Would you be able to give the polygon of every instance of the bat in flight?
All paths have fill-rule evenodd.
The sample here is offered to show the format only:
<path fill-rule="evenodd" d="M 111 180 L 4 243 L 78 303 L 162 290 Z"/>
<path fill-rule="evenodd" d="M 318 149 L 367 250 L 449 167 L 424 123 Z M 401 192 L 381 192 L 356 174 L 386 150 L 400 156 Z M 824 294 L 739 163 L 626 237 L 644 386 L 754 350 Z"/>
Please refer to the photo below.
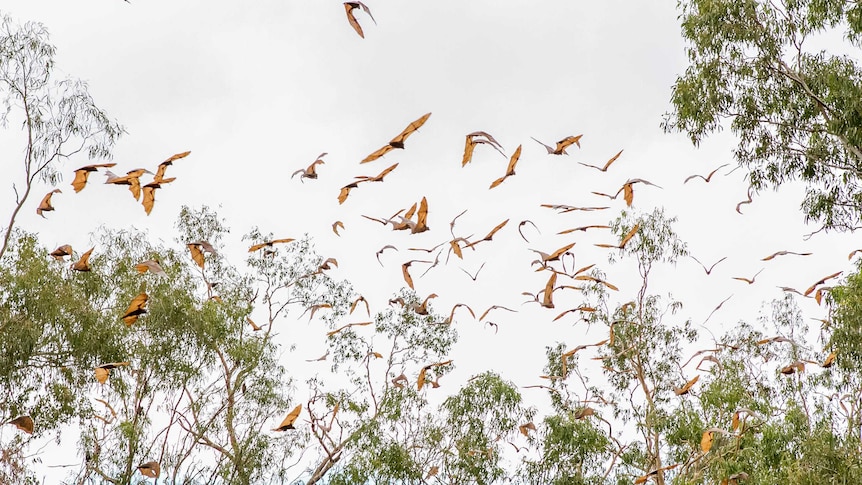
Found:
<path fill-rule="evenodd" d="M 336 235 L 340 237 L 339 231 L 338 233 L 339 228 L 344 229 L 344 224 L 343 222 L 339 220 L 340 221 L 335 221 L 331 226 L 333 231 Z"/>
<path fill-rule="evenodd" d="M 575 144 L 580 148 L 579 140 L 584 135 L 579 135 L 575 136 L 568 136 L 557 142 L 556 143 L 556 147 L 552 147 L 547 145 L 533 137 L 531 137 L 532 139 L 546 148 L 548 154 L 561 155 L 568 155 L 566 149 L 573 144 Z"/>
<path fill-rule="evenodd" d="M 404 143 L 409 136 L 420 128 L 427 120 L 430 116 L 432 114 L 429 112 L 410 124 L 398 135 L 387 144 L 374 152 L 361 161 L 360 164 L 373 161 L 381 157 L 393 149 L 404 149 Z"/>
<path fill-rule="evenodd" d="M 634 179 L 630 179 L 624 183 L 624 184 L 617 192 L 614 197 L 614 198 L 622 192 L 624 196 L 627 206 L 631 206 L 633 202 L 633 188 L 634 184 L 639 183 L 643 183 L 647 185 L 654 186 L 659 188 L 663 188 L 644 179 L 636 178 Z"/>
<path fill-rule="evenodd" d="M 749 279 L 750 278 L 740 277 L 733 277 L 732 279 L 743 281 L 749 284 L 749 285 L 754 283 L 756 278 L 765 268 L 762 268 Z"/>
<path fill-rule="evenodd" d="M 789 251 L 783 250 L 774 253 L 763 258 L 761 261 L 768 261 L 773 259 L 778 256 L 791 255 L 805 256 L 809 256 L 814 253 L 808 252 L 804 253 L 800 253 Z"/>
<path fill-rule="evenodd" d="M 720 259 L 714 263 L 708 268 L 699 260 L 695 257 L 693 256 L 689 256 L 693 259 L 700 264 L 708 276 L 709 275 L 710 275 L 715 266 L 728 258 L 724 257 Z"/>
<path fill-rule="evenodd" d="M 274 428 L 273 427 L 273 431 L 285 431 L 289 429 L 295 429 L 294 423 L 299 416 L 301 412 L 302 408 L 302 404 L 298 404 L 291 412 L 289 412 L 285 418 L 278 427 Z"/>
<path fill-rule="evenodd" d="M 137 469 L 142 475 L 151 478 L 158 478 L 160 475 L 160 466 L 158 462 L 154 461 L 149 461 L 138 466 Z"/>
<path fill-rule="evenodd" d="M 361 38 L 364 38 L 364 33 L 353 12 L 356 8 L 360 8 L 365 11 L 376 25 L 376 21 L 371 13 L 370 9 L 362 2 L 358 1 L 351 1 L 349 2 L 344 2 L 344 6 L 349 23 Z"/>
<path fill-rule="evenodd" d="M 750 186 L 747 193 L 747 200 L 742 201 L 737 204 L 735 209 L 737 213 L 742 214 L 741 210 L 741 206 L 744 205 L 750 204 L 753 202 L 752 195 L 752 190 Z"/>
<path fill-rule="evenodd" d="M 15 418 L 7 423 L 13 425 L 19 429 L 31 435 L 34 431 L 34 423 L 31 417 L 24 415 Z"/>
<path fill-rule="evenodd" d="M 126 325 L 128 327 L 135 323 L 140 315 L 147 313 L 146 306 L 148 299 L 148 295 L 145 293 L 141 293 L 132 300 L 128 308 L 122 317 L 122 319 Z"/>
<path fill-rule="evenodd" d="M 91 255 L 94 248 L 91 248 L 80 257 L 78 261 L 74 262 L 71 266 L 71 269 L 75 271 L 86 272 L 91 271 L 91 267 L 89 263 L 89 259 Z"/>
<path fill-rule="evenodd" d="M 325 162 L 321 159 L 328 154 L 324 152 L 317 156 L 315 161 L 311 163 L 308 167 L 304 169 L 300 169 L 296 171 L 292 174 L 291 178 L 294 178 L 297 174 L 301 174 L 300 178 L 302 182 L 304 178 L 317 179 L 318 175 L 316 171 L 316 166 L 320 164 L 325 164 Z"/>
<path fill-rule="evenodd" d="M 502 150 L 502 146 L 489 134 L 483 131 L 477 131 L 466 135 L 466 138 L 464 154 L 462 160 L 462 168 L 472 160 L 472 155 L 475 148 L 478 144 L 487 144 L 493 147 L 504 156 L 506 155 Z"/>
<path fill-rule="evenodd" d="M 163 269 L 160 265 L 158 259 L 150 259 L 137 264 L 135 267 L 139 274 L 143 274 L 149 271 L 154 274 L 160 276 L 167 276 L 166 272 Z"/>
<path fill-rule="evenodd" d="M 696 178 L 700 178 L 704 180 L 707 184 L 711 179 L 714 174 L 720 169 L 730 164 L 723 164 L 712 171 L 705 177 L 702 175 L 696 174 L 688 176 L 683 182 L 684 184 L 691 180 Z"/>
<path fill-rule="evenodd" d="M 412 277 L 409 273 L 409 268 L 412 264 L 417 262 L 426 263 L 433 263 L 432 261 L 424 260 L 411 260 L 402 264 L 402 275 L 405 281 L 411 289 L 415 290 Z"/>
<path fill-rule="evenodd" d="M 382 171 L 382 172 L 375 176 L 359 176 L 355 177 L 357 180 L 341 188 L 338 198 L 339 204 L 343 204 L 349 195 L 351 189 L 357 188 L 359 183 L 366 182 L 382 182 L 385 176 L 394 170 L 399 164 L 395 163 Z"/>
<path fill-rule="evenodd" d="M 48 193 L 44 196 L 36 210 L 37 214 L 44 218 L 43 212 L 49 211 L 53 211 L 55 209 L 51 203 L 51 199 L 54 193 L 62 193 L 60 189 L 55 189 Z"/>
<path fill-rule="evenodd" d="M 187 247 L 189 248 L 192 258 L 198 266 L 202 269 L 204 268 L 205 259 L 203 253 L 204 251 L 212 255 L 216 255 L 217 253 L 215 249 L 208 241 L 203 240 L 193 241 L 194 242 L 187 243 Z"/>
<path fill-rule="evenodd" d="M 58 261 L 63 261 L 65 256 L 71 256 L 73 251 L 71 245 L 66 244 L 61 246 L 48 254 Z"/>
<path fill-rule="evenodd" d="M 808 296 L 815 290 L 817 286 L 823 284 L 830 279 L 836 278 L 844 272 L 840 271 L 825 277 L 819 280 L 808 288 L 804 293 L 804 296 Z"/>
<path fill-rule="evenodd" d="M 620 150 L 620 151 L 608 160 L 603 167 L 600 167 L 580 162 L 578 162 L 579 164 L 596 169 L 602 172 L 607 172 L 608 168 L 619 158 L 623 151 L 624 150 Z"/>
<path fill-rule="evenodd" d="M 419 375 L 417 381 L 417 390 L 421 390 L 426 382 L 426 372 L 433 367 L 441 367 L 452 363 L 454 361 L 450 359 L 446 361 L 430 364 L 425 366 L 420 370 Z"/>
<path fill-rule="evenodd" d="M 619 245 L 605 244 L 594 244 L 595 246 L 605 248 L 614 248 L 623 249 L 627 244 L 637 233 L 639 229 L 639 222 L 626 234 L 622 240 Z"/>
<path fill-rule="evenodd" d="M 94 368 L 95 376 L 96 380 L 101 384 L 104 384 L 108 379 L 110 374 L 110 370 L 120 367 L 124 366 L 128 366 L 131 364 L 128 362 L 114 362 L 100 365 Z"/>
<path fill-rule="evenodd" d="M 294 238 L 286 238 L 282 239 L 277 239 L 253 245 L 249 248 L 248 252 L 254 252 L 259 250 L 265 247 L 271 247 L 275 244 L 280 243 L 289 243 L 295 240 Z"/>
<path fill-rule="evenodd" d="M 161 188 L 161 184 L 173 181 L 175 178 L 171 178 L 167 179 L 164 179 L 160 182 L 152 182 L 147 184 L 143 186 L 142 190 L 143 196 L 142 204 L 144 208 L 147 215 L 151 213 L 155 200 L 155 190 Z"/>
<path fill-rule="evenodd" d="M 523 146 L 519 145 L 511 157 L 507 167 L 507 171 L 503 177 L 497 179 L 490 184 L 489 190 L 499 186 L 507 177 L 515 175 L 515 167 L 519 159 L 521 152 L 522 147 Z"/>
<path fill-rule="evenodd" d="M 165 179 L 164 177 L 167 167 L 172 165 L 174 161 L 187 157 L 191 153 L 190 151 L 186 151 L 180 153 L 174 154 L 158 165 L 156 174 L 155 174 L 153 182 L 158 183 L 168 183 L 176 179 L 174 178 Z"/>
<path fill-rule="evenodd" d="M 131 192 L 135 200 L 140 200 L 141 190 L 141 185 L 139 179 L 144 173 L 153 174 L 148 170 L 140 168 L 129 171 L 125 176 L 118 176 L 109 170 L 105 170 L 106 180 L 105 184 L 128 185 Z"/>
<path fill-rule="evenodd" d="M 428 202 L 424 195 L 420 202 L 419 207 L 417 214 L 417 222 L 411 226 L 411 234 L 421 233 L 429 230 L 430 229 L 427 225 Z"/>
<path fill-rule="evenodd" d="M 103 164 L 95 164 L 87 165 L 76 170 L 75 171 L 75 178 L 71 184 L 76 193 L 81 191 L 86 185 L 90 173 L 95 171 L 99 168 L 109 168 L 115 166 L 117 163 L 107 163 Z"/>
<path fill-rule="evenodd" d="M 370 322 L 350 323 L 329 332 L 327 332 L 326 336 L 329 337 L 333 336 L 346 329 L 351 328 L 355 326 L 368 326 L 374 323 L 369 321 Z"/>
<path fill-rule="evenodd" d="M 506 225 L 509 222 L 508 218 L 493 228 L 485 237 L 476 241 L 470 243 L 465 246 L 465 249 L 473 247 L 481 242 L 492 241 L 494 235 Z"/>

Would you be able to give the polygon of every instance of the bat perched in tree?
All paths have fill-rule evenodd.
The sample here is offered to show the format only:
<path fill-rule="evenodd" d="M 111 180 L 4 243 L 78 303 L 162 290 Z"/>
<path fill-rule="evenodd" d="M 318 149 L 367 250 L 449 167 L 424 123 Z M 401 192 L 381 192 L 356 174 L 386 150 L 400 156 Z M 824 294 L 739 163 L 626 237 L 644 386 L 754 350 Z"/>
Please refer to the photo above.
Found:
<path fill-rule="evenodd" d="M 344 6 L 349 23 L 361 38 L 364 38 L 364 33 L 353 12 L 354 9 L 359 8 L 365 11 L 376 25 L 376 21 L 371 13 L 369 8 L 363 3 L 360 1 L 351 1 L 349 2 L 344 2 Z"/>
<path fill-rule="evenodd" d="M 296 171 L 292 174 L 291 178 L 293 178 L 299 173 L 302 182 L 304 178 L 317 179 L 318 175 L 316 171 L 316 166 L 319 164 L 326 164 L 321 158 L 327 155 L 327 152 L 323 152 L 317 157 L 315 161 L 311 163 L 308 167 L 304 169 L 300 169 Z"/>
<path fill-rule="evenodd" d="M 575 136 L 568 136 L 561 140 L 556 143 L 556 147 L 552 147 L 547 145 L 533 137 L 531 137 L 532 139 L 546 148 L 548 154 L 561 155 L 568 155 L 566 149 L 573 144 L 575 144 L 580 148 L 579 140 L 584 135 L 579 135 Z"/>
<path fill-rule="evenodd" d="M 98 168 L 109 168 L 115 166 L 117 163 L 107 163 L 103 164 L 95 164 L 87 165 L 76 170 L 75 171 L 75 178 L 71 184 L 76 193 L 81 191 L 86 185 L 90 173 L 97 171 Z"/>
<path fill-rule="evenodd" d="M 302 404 L 298 404 L 291 412 L 289 412 L 285 418 L 278 427 L 274 428 L 273 427 L 273 431 L 285 431 L 289 429 L 295 429 L 293 424 L 299 416 L 301 412 L 302 408 Z"/>
<path fill-rule="evenodd" d="M 420 128 L 427 120 L 430 117 L 431 113 L 429 112 L 407 126 L 399 135 L 394 138 L 387 144 L 366 157 L 359 163 L 366 163 L 377 159 L 394 149 L 404 149 L 404 143 L 409 136 Z"/>
<path fill-rule="evenodd" d="M 507 167 L 507 170 L 504 176 L 493 181 L 489 187 L 489 190 L 494 188 L 501 184 L 504 180 L 510 176 L 515 175 L 515 167 L 519 159 L 521 152 L 522 147 L 523 146 L 519 145 L 511 157 Z"/>
<path fill-rule="evenodd" d="M 75 262 L 71 265 L 71 269 L 75 271 L 86 272 L 92 271 L 89 263 L 89 259 L 95 247 L 93 247 L 82 255 L 79 260 Z"/>
<path fill-rule="evenodd" d="M 51 199 L 54 193 L 62 193 L 60 189 L 54 189 L 48 193 L 44 196 L 36 210 L 36 213 L 44 218 L 43 212 L 48 211 L 53 211 L 54 209 L 51 203 Z"/>

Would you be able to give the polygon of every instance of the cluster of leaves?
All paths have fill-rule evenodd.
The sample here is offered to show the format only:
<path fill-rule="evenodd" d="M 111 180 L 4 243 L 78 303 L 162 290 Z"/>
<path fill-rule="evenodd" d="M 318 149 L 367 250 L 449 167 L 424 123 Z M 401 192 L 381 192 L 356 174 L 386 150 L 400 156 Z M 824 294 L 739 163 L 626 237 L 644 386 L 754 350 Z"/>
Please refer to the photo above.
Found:
<path fill-rule="evenodd" d="M 729 125 L 740 141 L 735 155 L 738 162 L 749 170 L 749 180 L 754 190 L 802 179 L 808 188 L 802 207 L 808 219 L 822 223 L 824 229 L 857 229 L 862 218 L 862 127 L 862 69 L 853 57 L 809 48 L 820 36 L 843 32 L 850 47 L 858 50 L 862 36 L 862 8 L 858 3 L 838 0 L 681 0 L 680 5 L 683 37 L 688 41 L 689 68 L 677 79 L 672 96 L 674 111 L 665 117 L 665 130 L 685 132 L 696 145 L 710 134 Z"/>

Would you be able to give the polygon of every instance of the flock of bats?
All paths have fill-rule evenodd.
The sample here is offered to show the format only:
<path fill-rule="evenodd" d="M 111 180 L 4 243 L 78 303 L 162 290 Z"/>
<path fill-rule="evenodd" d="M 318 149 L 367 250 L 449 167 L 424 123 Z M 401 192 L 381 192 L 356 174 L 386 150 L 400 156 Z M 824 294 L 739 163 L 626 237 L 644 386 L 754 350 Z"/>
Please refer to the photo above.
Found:
<path fill-rule="evenodd" d="M 176 178 L 164 178 L 167 167 L 191 153 L 187 151 L 171 156 L 157 166 L 155 173 L 139 167 L 119 177 L 109 170 L 115 163 L 92 164 L 76 169 L 72 185 L 76 193 L 83 190 L 91 173 L 105 168 L 106 184 L 127 186 L 135 200 L 141 200 L 145 211 L 149 216 L 155 202 L 155 191 Z M 528 300 L 548 309 L 556 308 L 552 297 L 557 291 L 581 288 L 570 284 L 558 284 L 558 278 L 601 285 L 614 292 L 617 286 L 587 273 L 595 264 L 567 271 L 563 258 L 575 256 L 571 251 L 574 242 L 548 252 L 530 248 L 538 257 L 532 264 L 538 272 L 548 272 L 547 283 L 537 292 L 523 292 Z M 430 249 L 412 247 L 408 250 L 437 253 L 436 260 L 412 259 L 401 264 L 402 276 L 407 286 L 415 290 L 410 268 L 414 264 L 430 264 L 422 276 L 439 264 L 441 254 L 447 250 L 446 262 L 451 255 L 463 259 L 464 250 L 476 250 L 477 245 L 491 241 L 508 223 L 507 219 L 493 227 L 484 237 L 470 240 L 472 236 L 455 236 L 454 227 L 464 210 L 449 223 L 451 237 Z M 366 219 L 391 227 L 393 231 L 409 231 L 412 235 L 428 231 L 428 198 L 422 197 L 421 201 L 384 219 L 362 215 Z M 370 163 L 397 149 L 404 149 L 406 140 L 427 122 L 432 113 L 427 113 L 411 123 L 390 141 L 361 160 L 360 164 Z M 503 146 L 488 132 L 476 131 L 466 134 L 461 167 L 470 163 L 478 145 L 487 145 L 506 157 Z M 395 163 L 373 176 L 360 175 L 342 187 L 337 197 L 339 205 L 346 202 L 352 190 L 367 182 L 381 182 L 399 166 Z M 129 327 L 147 312 L 148 295 L 142 292 L 132 300 L 120 319 Z M 626 181 L 613 195 L 597 192 L 592 193 L 614 201 L 621 193 L 627 206 L 632 206 L 635 184 L 660 187 L 644 179 L 634 178 Z M 552 146 L 533 138 L 550 155 L 568 155 L 567 149 L 580 146 L 581 135 L 563 137 Z M 815 298 L 819 304 L 824 292 L 830 289 L 824 283 L 842 274 L 838 272 L 818 280 L 803 292 L 789 287 L 780 287 L 785 291 Z M 205 254 L 216 255 L 216 249 L 206 241 L 187 242 L 191 259 L 203 270 L 205 263 Z M 369 8 L 362 2 L 343 2 L 348 21 L 359 36 L 364 38 L 364 33 L 355 15 L 355 9 L 361 9 L 376 23 Z M 562 354 L 562 376 L 541 376 L 545 378 L 565 377 L 569 360 L 579 351 L 586 348 L 613 344 L 613 325 L 609 338 L 593 344 L 578 346 Z M 504 174 L 490 183 L 489 189 L 493 189 L 514 175 L 523 148 L 519 144 L 510 157 Z M 827 368 L 834 364 L 836 356 L 833 351 L 823 362 L 797 361 L 784 366 L 779 372 L 787 375 L 803 372 L 805 362 Z M 299 175 L 301 181 L 319 179 L 318 166 L 325 164 L 323 152 L 309 165 L 294 172 L 291 179 Z M 291 243 L 293 238 L 282 238 L 256 244 L 248 248 L 250 252 L 262 250 L 262 258 L 276 254 L 275 245 Z M 428 302 L 439 295 L 432 293 L 420 303 L 407 304 L 401 297 L 390 300 L 389 304 L 399 304 L 421 315 L 429 315 Z M 129 366 L 129 361 L 100 364 L 94 369 L 96 381 L 104 385 L 113 369 Z M 452 363 L 452 360 L 425 365 L 420 369 L 416 382 L 419 391 L 427 384 L 438 387 L 439 383 L 426 377 L 427 370 Z M 605 206 L 579 207 L 557 204 L 541 204 L 543 208 L 554 210 L 561 214 L 577 211 L 597 211 L 610 208 Z M 139 273 L 150 272 L 161 277 L 166 275 L 158 260 L 151 259 L 135 265 Z M 302 411 L 302 403 L 290 411 L 274 431 L 291 430 Z M 618 243 L 594 244 L 601 248 L 622 249 L 638 234 L 639 228 L 636 224 Z M 711 428 L 702 433 L 701 450 L 708 453 L 716 434 L 731 434 L 720 428 Z M 91 248 L 71 264 L 71 270 L 78 272 L 91 271 L 89 260 L 95 248 Z M 155 460 L 138 465 L 139 472 L 146 477 L 159 478 L 161 466 Z M 62 191 L 54 188 L 44 196 L 36 210 L 38 215 L 55 210 L 51 196 Z M 20 416 L 8 422 L 27 433 L 33 433 L 33 420 L 28 416 Z M 699 355 L 707 354 L 698 362 L 697 371 L 704 362 L 721 363 L 713 355 L 721 350 L 717 348 L 698 351 L 686 364 Z M 732 431 L 736 432 L 753 412 L 742 408 L 733 415 Z M 486 317 L 494 310 L 517 311 L 500 305 L 493 305 L 479 314 L 478 321 L 498 327 Z M 611 228 L 606 225 L 589 225 L 562 230 L 559 235 Z M 453 324 L 456 309 L 463 307 L 475 319 L 477 314 L 466 304 L 458 302 L 441 324 Z M 73 256 L 71 245 L 62 245 L 49 254 L 58 260 Z M 577 162 L 606 173 L 622 154 L 621 150 L 600 166 Z M 597 310 L 582 304 L 557 314 L 555 321 L 570 313 L 581 314 Z M 676 463 L 636 478 L 634 484 L 644 483 L 659 473 L 680 466 Z M 725 163 L 705 175 L 695 174 L 687 177 L 683 184 L 699 178 L 708 184 Z M 696 375 L 674 391 L 680 396 L 687 394 L 700 378 Z M 777 336 L 755 342 L 760 345 L 795 342 L 785 337 Z M 371 325 L 371 321 L 348 324 L 327 333 L 328 338 L 348 328 Z M 786 255 L 808 256 L 812 254 L 779 251 L 761 259 L 767 261 Z M 522 229 L 528 224 L 538 232 L 538 228 L 531 220 L 522 220 L 517 227 L 520 237 L 529 243 Z M 328 258 L 312 275 L 339 265 L 334 258 Z M 394 386 L 404 387 L 410 381 L 404 373 L 390 380 Z M 692 256 L 708 276 L 725 257 L 708 266 Z M 370 317 L 368 300 L 361 296 L 351 305 L 350 314 L 363 302 Z M 596 415 L 592 407 L 584 407 L 576 417 L 582 419 Z M 382 267 L 380 257 L 388 250 L 399 250 L 389 243 L 374 254 Z M 518 426 L 524 436 L 537 428 L 531 422 Z M 729 477 L 723 483 L 733 484 L 745 478 L 744 472 Z M 752 285 L 762 269 L 750 277 L 732 278 Z M 331 228 L 338 237 L 345 224 L 337 220 Z M 738 203 L 735 210 L 741 214 L 741 207 L 752 202 L 750 189 L 747 199 Z M 474 274 L 462 269 L 474 282 L 484 266 L 484 262 Z M 152 181 L 143 185 L 139 179 L 145 174 L 153 175 Z M 311 315 L 329 305 L 310 307 Z M 253 332 L 262 329 L 248 317 Z M 429 477 L 437 473 L 437 467 L 431 467 Z M 728 297 L 714 309 L 710 316 L 726 302 Z M 325 360 L 328 354 L 310 361 Z M 334 421 L 337 404 L 332 413 Z"/>
<path fill-rule="evenodd" d="M 555 308 L 553 297 L 557 291 L 582 288 L 569 284 L 558 284 L 558 278 L 601 285 L 612 291 L 619 290 L 614 284 L 586 273 L 596 265 L 567 270 L 564 258 L 573 257 L 573 242 L 547 252 L 536 249 L 529 249 L 538 256 L 532 263 L 537 272 L 548 272 L 547 283 L 537 292 L 523 292 L 528 300 L 548 309 Z M 83 190 L 91 173 L 105 168 L 106 184 L 126 185 L 136 200 L 141 198 L 146 214 L 152 211 L 155 190 L 176 179 L 164 177 L 167 167 L 191 154 L 187 151 L 171 156 L 157 166 L 155 174 L 139 167 L 120 177 L 109 170 L 115 163 L 93 164 L 76 169 L 72 185 L 76 193 Z M 507 226 L 509 219 L 502 221 L 480 238 L 455 235 L 456 221 L 466 210 L 449 222 L 449 234 L 444 241 L 431 248 L 407 248 L 411 250 L 437 254 L 435 260 L 411 259 L 401 264 L 401 274 L 407 286 L 415 290 L 410 268 L 414 264 L 429 264 L 422 277 L 439 264 L 442 253 L 447 252 L 446 263 L 452 255 L 463 260 L 465 250 L 475 251 L 478 244 L 491 242 L 497 234 Z M 408 231 L 412 234 L 430 231 L 427 220 L 429 207 L 427 197 L 387 218 L 363 217 L 397 231 Z M 406 140 L 426 123 L 432 114 L 428 112 L 413 122 L 386 144 L 361 160 L 360 164 L 370 163 L 397 149 L 404 149 Z M 506 157 L 502 145 L 489 133 L 481 130 L 466 134 L 461 167 L 471 163 L 474 151 L 480 145 L 487 145 Z M 381 182 L 399 166 L 396 162 L 375 176 L 361 175 L 342 187 L 337 197 L 339 204 L 345 203 L 351 190 L 366 182 Z M 142 293 L 133 298 L 120 318 L 129 327 L 147 312 L 148 294 Z M 633 203 L 635 184 L 661 187 L 643 179 L 628 179 L 613 195 L 596 192 L 592 194 L 614 200 L 621 194 L 628 207 Z M 803 292 L 789 287 L 780 287 L 785 291 L 815 298 L 819 304 L 823 294 L 830 289 L 824 283 L 842 274 L 838 272 L 818 280 Z M 202 270 L 205 265 L 205 254 L 216 255 L 216 250 L 209 242 L 201 240 L 187 243 L 191 258 Z M 567 149 L 580 145 L 581 135 L 564 137 L 552 146 L 533 138 L 550 155 L 568 155 Z M 277 250 L 275 245 L 292 243 L 294 238 L 280 238 L 251 245 L 249 252 L 261 251 L 262 257 L 273 256 Z M 835 362 L 835 353 L 830 353 L 824 362 L 796 361 L 782 368 L 780 372 L 787 375 L 804 371 L 805 362 L 827 368 Z M 325 164 L 323 152 L 308 167 L 294 171 L 291 178 L 299 175 L 301 181 L 319 179 L 318 166 Z M 523 150 L 520 144 L 509 158 L 505 173 L 489 185 L 493 189 L 515 174 L 515 168 Z M 581 345 L 562 354 L 563 378 L 569 361 L 577 352 L 586 348 L 613 344 L 614 334 L 611 326 L 609 338 L 593 344 Z M 432 293 L 420 303 L 407 303 L 400 297 L 388 302 L 406 307 L 420 315 L 429 315 L 428 302 L 439 295 Z M 96 381 L 103 384 L 108 380 L 111 369 L 129 366 L 130 362 L 111 362 L 94 367 Z M 425 365 L 420 370 L 415 384 L 420 391 L 426 383 L 438 388 L 439 383 L 426 377 L 427 370 L 452 363 L 448 360 Z M 577 211 L 600 211 L 610 207 L 580 207 L 558 204 L 541 204 L 543 208 L 554 210 L 561 214 Z M 640 228 L 636 224 L 617 243 L 596 243 L 597 248 L 622 249 L 637 235 Z M 157 259 L 152 259 L 136 264 L 137 272 L 167 276 Z M 70 264 L 71 271 L 89 272 L 93 247 Z M 290 412 L 274 431 L 291 430 L 302 411 L 301 403 Z M 50 198 L 60 189 L 53 189 L 41 201 L 35 212 L 45 218 L 44 212 L 55 210 Z M 145 476 L 158 478 L 160 471 L 158 462 L 146 462 L 137 469 Z M 493 305 L 480 314 L 477 320 L 496 328 L 497 324 L 485 319 L 494 310 L 517 311 L 501 305 Z M 25 432 L 32 433 L 33 423 L 29 416 L 21 416 L 9 422 Z M 595 312 L 595 308 L 581 305 L 561 311 L 553 320 L 558 320 L 570 313 L 579 314 Z M 606 225 L 587 225 L 561 230 L 559 235 L 611 228 Z M 475 319 L 477 314 L 468 304 L 458 303 L 440 324 L 453 324 L 456 309 L 463 307 Z M 63 261 L 74 254 L 68 243 L 49 253 L 53 258 Z M 708 452 L 714 434 L 724 432 L 716 427 L 704 432 L 702 450 Z M 622 154 L 621 150 L 601 166 L 579 163 L 606 173 Z M 721 349 L 716 348 L 698 352 L 695 356 L 707 353 L 699 362 L 697 371 L 705 361 L 721 365 L 712 355 Z M 808 256 L 812 254 L 781 250 L 762 258 L 765 262 L 781 256 Z M 538 232 L 539 228 L 529 219 L 518 223 L 518 233 L 523 240 L 530 243 L 522 230 L 528 225 Z M 676 390 L 677 395 L 686 395 L 700 378 L 696 376 Z M 708 276 L 727 257 L 722 258 L 708 266 L 692 256 Z M 723 164 L 705 176 L 697 174 L 687 177 L 683 184 L 699 178 L 708 183 Z M 339 264 L 334 258 L 328 258 L 312 274 L 318 274 Z M 349 323 L 326 334 L 330 337 L 348 328 L 369 325 L 373 322 Z M 792 341 L 779 335 L 756 343 L 762 345 Z M 410 381 L 404 373 L 390 380 L 394 386 L 402 387 Z M 374 254 L 382 267 L 381 256 L 388 250 L 399 251 L 394 245 L 388 244 Z M 370 317 L 368 300 L 361 296 L 351 305 L 350 314 L 363 302 Z M 594 408 L 585 407 L 577 419 L 596 416 Z M 737 277 L 732 278 L 752 285 L 762 269 L 749 278 Z M 518 429 L 525 435 L 536 428 L 533 423 L 526 423 Z M 337 220 L 331 228 L 338 237 L 345 224 Z M 153 181 L 142 185 L 139 179 L 144 173 L 153 175 Z M 484 264 L 474 273 L 461 269 L 475 282 Z M 329 306 L 323 303 L 309 308 L 312 318 L 315 312 Z M 642 483 L 659 470 L 638 478 L 637 483 Z M 248 317 L 253 332 L 262 329 Z M 713 311 L 717 311 L 729 298 L 721 302 Z"/>

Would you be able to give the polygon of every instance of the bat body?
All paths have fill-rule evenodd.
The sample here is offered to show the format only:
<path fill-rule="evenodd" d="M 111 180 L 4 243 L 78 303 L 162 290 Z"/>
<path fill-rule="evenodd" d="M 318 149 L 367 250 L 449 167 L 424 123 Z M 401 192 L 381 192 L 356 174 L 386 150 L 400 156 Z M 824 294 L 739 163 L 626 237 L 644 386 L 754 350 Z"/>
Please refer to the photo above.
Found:
<path fill-rule="evenodd" d="M 420 128 L 427 120 L 430 117 L 431 113 L 429 112 L 410 124 L 398 135 L 394 138 L 386 145 L 369 155 L 359 163 L 367 163 L 377 159 L 384 155 L 393 149 L 404 149 L 404 143 L 409 136 Z"/>

